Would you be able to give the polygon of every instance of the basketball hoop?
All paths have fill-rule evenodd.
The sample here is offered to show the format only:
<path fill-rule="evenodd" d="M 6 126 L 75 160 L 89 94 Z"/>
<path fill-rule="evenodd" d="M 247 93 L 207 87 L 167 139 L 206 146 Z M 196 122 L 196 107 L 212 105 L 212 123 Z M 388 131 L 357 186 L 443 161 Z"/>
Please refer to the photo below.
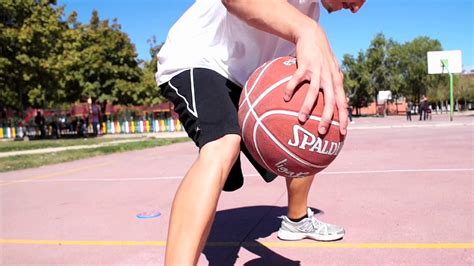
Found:
<path fill-rule="evenodd" d="M 461 50 L 453 50 L 451 51 L 431 51 L 427 52 L 428 70 L 428 74 L 449 74 L 450 78 L 450 121 L 453 121 L 454 104 L 453 89 L 453 73 L 462 73 L 462 54 Z"/>

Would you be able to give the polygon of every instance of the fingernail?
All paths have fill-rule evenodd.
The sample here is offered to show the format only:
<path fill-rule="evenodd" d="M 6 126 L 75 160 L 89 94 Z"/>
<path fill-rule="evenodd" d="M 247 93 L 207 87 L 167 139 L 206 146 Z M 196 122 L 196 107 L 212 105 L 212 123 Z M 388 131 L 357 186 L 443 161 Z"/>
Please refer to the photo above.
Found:
<path fill-rule="evenodd" d="M 299 119 L 300 121 L 305 122 L 307 119 L 307 115 L 303 114 L 299 114 Z"/>
<path fill-rule="evenodd" d="M 320 130 L 319 130 L 321 134 L 325 134 L 326 132 L 326 128 L 324 127 L 320 127 Z"/>
<path fill-rule="evenodd" d="M 291 97 L 290 96 L 290 95 L 285 93 L 284 95 L 284 99 L 285 101 L 289 101 Z"/>

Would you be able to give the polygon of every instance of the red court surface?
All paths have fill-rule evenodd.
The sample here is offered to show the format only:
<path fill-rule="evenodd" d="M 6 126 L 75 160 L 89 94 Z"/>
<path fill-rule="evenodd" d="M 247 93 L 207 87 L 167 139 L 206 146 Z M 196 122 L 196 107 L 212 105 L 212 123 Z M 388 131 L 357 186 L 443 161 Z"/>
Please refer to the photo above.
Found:
<path fill-rule="evenodd" d="M 245 159 L 242 164 L 246 175 L 244 187 L 236 192 L 222 194 L 213 228 L 208 243 L 199 261 L 199 265 L 468 265 L 474 265 L 473 212 L 474 201 L 473 190 L 474 164 L 473 141 L 474 131 L 473 116 L 458 116 L 451 123 L 446 115 L 434 115 L 432 121 L 418 121 L 406 122 L 404 117 L 372 118 L 359 118 L 350 128 L 348 137 L 340 155 L 328 169 L 318 175 L 310 194 L 310 204 L 321 220 L 342 225 L 346 228 L 346 236 L 340 241 L 325 243 L 308 240 L 293 242 L 279 241 L 276 235 L 281 220 L 277 217 L 286 213 L 286 192 L 283 177 L 267 185 Z M 0 174 L 0 265 L 162 265 L 171 203 L 180 180 L 196 157 L 196 149 L 191 141 L 142 151 L 122 153 L 31 169 Z M 156 218 L 140 219 L 135 216 L 144 211 L 158 211 L 162 215 Z"/>

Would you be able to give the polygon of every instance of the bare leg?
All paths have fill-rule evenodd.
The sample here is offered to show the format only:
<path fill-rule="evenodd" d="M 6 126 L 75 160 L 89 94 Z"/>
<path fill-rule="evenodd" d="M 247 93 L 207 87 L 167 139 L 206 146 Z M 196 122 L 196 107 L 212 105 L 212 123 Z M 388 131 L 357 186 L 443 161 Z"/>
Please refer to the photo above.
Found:
<path fill-rule="evenodd" d="M 314 217 L 314 212 L 308 210 L 308 197 L 312 182 L 314 181 L 314 176 L 307 176 L 309 177 L 302 178 L 286 179 L 288 192 L 288 213 L 286 217 L 283 217 L 282 224 L 278 232 L 278 237 L 283 240 L 299 240 L 307 238 L 313 239 L 319 241 L 332 241 L 341 239 L 344 236 L 345 232 L 341 226 L 325 223 L 318 220 Z"/>
<path fill-rule="evenodd" d="M 314 175 L 302 178 L 286 178 L 286 182 L 288 194 L 288 212 L 287 216 L 292 219 L 297 219 L 304 216 L 307 212 L 308 202 L 308 196 L 311 185 L 314 179 Z"/>
<path fill-rule="evenodd" d="M 214 218 L 218 200 L 228 174 L 240 151 L 240 137 L 237 135 L 227 135 L 215 141 L 208 143 L 202 148 L 198 157 L 182 181 L 178 189 L 173 202 L 169 227 L 165 259 L 165 265 L 195 265 L 203 248 L 206 241 Z"/>

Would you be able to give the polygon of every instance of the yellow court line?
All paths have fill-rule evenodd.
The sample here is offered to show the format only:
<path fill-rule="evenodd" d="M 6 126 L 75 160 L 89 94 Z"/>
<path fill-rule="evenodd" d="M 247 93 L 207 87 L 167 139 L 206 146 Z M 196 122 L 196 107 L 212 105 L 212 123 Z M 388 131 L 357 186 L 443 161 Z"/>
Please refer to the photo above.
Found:
<path fill-rule="evenodd" d="M 74 173 L 99 167 L 108 165 L 112 164 L 109 162 L 107 163 L 103 163 L 99 164 L 91 165 L 84 167 L 76 168 L 68 170 L 42 175 L 32 177 L 25 179 L 18 180 L 12 181 L 5 181 L 2 183 L 0 183 L 0 187 L 18 183 L 26 183 L 29 181 L 48 178 L 58 176 Z"/>
<path fill-rule="evenodd" d="M 0 239 L 0 244 L 17 244 L 40 245 L 60 245 L 83 246 L 165 246 L 167 241 L 101 241 L 79 240 L 38 240 L 16 239 Z"/>
<path fill-rule="evenodd" d="M 262 244 L 268 247 L 309 247 L 332 248 L 345 248 L 368 249 L 474 249 L 474 243 L 333 243 L 317 242 L 313 243 L 283 242 L 266 242 L 262 243 Z"/>
<path fill-rule="evenodd" d="M 211 242 L 207 243 L 207 246 L 218 247 L 223 247 L 256 246 L 263 245 L 267 247 L 309 248 L 342 248 L 365 249 L 474 249 L 474 243 L 337 243 L 315 242 L 311 243 L 297 242 L 285 242 L 245 242 L 241 243 L 237 242 Z M 0 239 L 0 244 L 15 244 L 38 245 L 59 245 L 82 246 L 158 246 L 163 247 L 166 245 L 166 241 L 110 241 L 78 240 L 38 240 L 16 239 Z"/>

